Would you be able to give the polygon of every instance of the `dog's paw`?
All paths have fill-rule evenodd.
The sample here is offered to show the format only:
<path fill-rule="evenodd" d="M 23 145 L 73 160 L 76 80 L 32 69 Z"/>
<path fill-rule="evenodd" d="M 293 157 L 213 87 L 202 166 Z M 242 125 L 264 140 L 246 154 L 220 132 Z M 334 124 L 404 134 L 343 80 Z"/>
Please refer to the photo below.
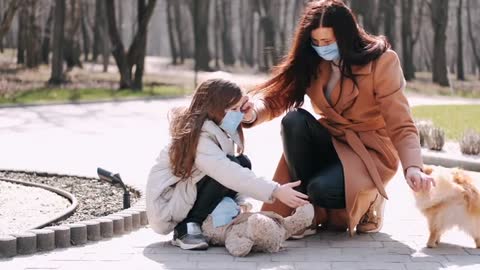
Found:
<path fill-rule="evenodd" d="M 431 241 L 427 242 L 427 247 L 430 248 L 434 248 L 438 247 L 439 242 L 437 241 Z"/>

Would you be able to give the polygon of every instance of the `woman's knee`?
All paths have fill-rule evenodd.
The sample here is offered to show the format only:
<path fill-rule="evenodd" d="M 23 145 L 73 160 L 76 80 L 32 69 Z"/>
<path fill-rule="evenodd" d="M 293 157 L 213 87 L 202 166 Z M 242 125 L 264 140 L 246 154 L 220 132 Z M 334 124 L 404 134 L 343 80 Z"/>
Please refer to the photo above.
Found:
<path fill-rule="evenodd" d="M 332 185 L 334 184 L 327 181 L 320 181 L 312 181 L 308 184 L 307 189 L 307 194 L 314 205 L 315 205 L 327 208 L 345 208 L 345 195 L 343 186 L 339 185 Z"/>
<path fill-rule="evenodd" d="M 310 115 L 310 113 L 303 109 L 299 108 L 289 112 L 282 118 L 281 125 L 283 131 L 296 131 L 301 130 L 301 128 L 306 126 L 306 120 L 310 117 L 314 117 Z"/>
<path fill-rule="evenodd" d="M 245 168 L 252 169 L 252 164 L 250 160 L 247 155 L 242 154 L 238 156 L 235 156 L 237 157 L 231 155 L 227 155 L 228 158 L 232 161 L 240 165 Z"/>

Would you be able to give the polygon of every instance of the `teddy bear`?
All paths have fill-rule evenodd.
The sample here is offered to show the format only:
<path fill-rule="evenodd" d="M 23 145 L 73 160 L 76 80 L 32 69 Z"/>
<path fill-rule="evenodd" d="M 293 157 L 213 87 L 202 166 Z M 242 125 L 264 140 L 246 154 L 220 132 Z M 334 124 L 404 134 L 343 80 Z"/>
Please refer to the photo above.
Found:
<path fill-rule="evenodd" d="M 295 233 L 311 225 L 314 218 L 314 208 L 312 204 L 307 204 L 296 209 L 294 214 L 285 218 L 273 212 L 266 211 L 251 213 L 253 212 L 242 212 L 229 223 L 225 225 L 217 227 L 214 226 L 212 217 L 210 214 L 202 225 L 203 233 L 211 245 L 224 245 L 232 256 L 244 256 L 249 255 L 250 251 L 275 253 L 279 251 L 285 240 Z"/>

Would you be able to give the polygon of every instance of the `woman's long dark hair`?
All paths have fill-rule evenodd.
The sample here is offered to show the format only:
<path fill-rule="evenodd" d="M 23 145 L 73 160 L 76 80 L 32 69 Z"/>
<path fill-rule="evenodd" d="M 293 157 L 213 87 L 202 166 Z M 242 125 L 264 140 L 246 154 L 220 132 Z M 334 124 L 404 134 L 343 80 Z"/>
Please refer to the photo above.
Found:
<path fill-rule="evenodd" d="M 266 82 L 254 88 L 252 92 L 262 96 L 272 111 L 283 111 L 296 107 L 300 107 L 303 103 L 306 90 L 319 73 L 318 67 L 322 60 L 311 46 L 311 31 L 321 26 L 333 28 L 340 54 L 340 70 L 343 78 L 349 78 L 356 82 L 352 69 L 353 65 L 364 65 L 376 59 L 391 47 L 383 36 L 374 36 L 367 33 L 359 26 L 353 13 L 341 0 L 321 0 L 309 2 L 297 27 L 291 48 L 287 55 L 279 65 L 274 68 L 273 77 Z"/>
<path fill-rule="evenodd" d="M 209 79 L 199 85 L 194 94 L 191 103 L 189 107 L 177 108 L 171 111 L 170 128 L 170 132 L 172 139 L 171 145 L 169 151 L 169 159 L 173 174 L 183 180 L 187 179 L 191 176 L 195 160 L 199 138 L 205 120 L 210 119 L 219 125 L 225 114 L 225 110 L 239 102 L 243 96 L 241 88 L 233 82 L 222 79 Z M 238 129 L 241 142 L 243 145 L 243 133 L 240 125 Z"/>

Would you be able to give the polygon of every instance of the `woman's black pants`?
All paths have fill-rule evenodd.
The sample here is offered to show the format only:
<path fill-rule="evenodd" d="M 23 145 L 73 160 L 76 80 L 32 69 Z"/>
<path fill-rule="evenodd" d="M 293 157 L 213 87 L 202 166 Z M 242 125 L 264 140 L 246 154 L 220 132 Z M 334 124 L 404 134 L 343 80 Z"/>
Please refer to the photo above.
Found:
<path fill-rule="evenodd" d="M 186 234 L 187 223 L 194 222 L 201 225 L 210 213 L 211 214 L 216 207 L 224 197 L 228 197 L 235 198 L 237 192 L 227 188 L 209 176 L 205 176 L 196 184 L 197 188 L 197 198 L 192 208 L 185 219 L 176 226 L 175 229 L 180 236 Z M 246 168 L 251 169 L 251 163 L 248 157 L 244 155 L 242 155 L 235 157 L 228 155 L 228 158 Z"/>
<path fill-rule="evenodd" d="M 332 142 L 331 136 L 326 128 L 321 125 L 310 113 L 303 109 L 297 109 L 288 113 L 282 120 L 281 126 L 282 130 L 282 139 L 285 158 L 293 181 L 299 180 L 303 181 L 298 190 L 308 195 L 310 200 L 314 205 L 330 209 L 340 209 L 345 208 L 345 196 L 343 166 L 336 152 Z"/>

